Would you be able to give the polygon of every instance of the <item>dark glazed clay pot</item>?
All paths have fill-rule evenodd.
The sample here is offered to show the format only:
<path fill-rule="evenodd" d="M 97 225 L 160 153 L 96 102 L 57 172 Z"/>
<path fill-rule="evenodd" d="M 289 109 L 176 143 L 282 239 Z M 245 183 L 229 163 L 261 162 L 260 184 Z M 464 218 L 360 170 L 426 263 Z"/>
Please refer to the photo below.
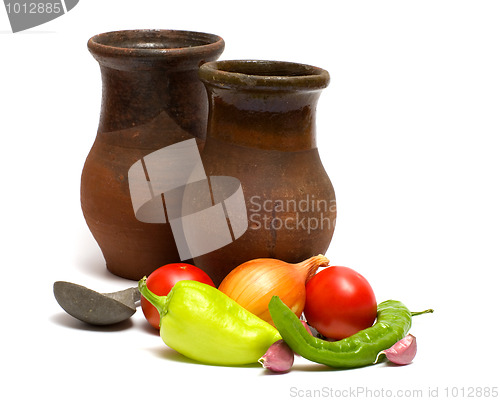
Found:
<path fill-rule="evenodd" d="M 206 173 L 210 176 L 231 176 L 240 180 L 246 204 L 248 227 L 245 233 L 228 245 L 217 250 L 194 258 L 195 264 L 206 271 L 217 285 L 236 266 L 250 259 L 262 257 L 278 258 L 291 263 L 299 262 L 317 254 L 325 253 L 331 241 L 334 230 L 336 217 L 336 206 L 334 190 L 321 162 L 316 145 L 315 119 L 316 105 L 322 89 L 329 84 L 329 73 L 323 69 L 296 63 L 246 60 L 228 61 L 205 63 L 200 69 L 200 76 L 207 89 L 210 105 L 207 138 L 202 158 Z"/>
<path fill-rule="evenodd" d="M 206 91 L 198 77 L 198 68 L 203 62 L 216 60 L 223 51 L 224 41 L 216 35 L 194 32 L 167 30 L 132 30 L 106 33 L 92 37 L 88 42 L 88 48 L 100 65 L 102 77 L 102 102 L 100 120 L 96 139 L 84 165 L 81 182 L 81 203 L 85 219 L 105 258 L 107 267 L 112 273 L 129 279 L 138 280 L 164 264 L 179 261 L 179 257 L 169 224 L 141 222 L 136 218 L 131 200 L 128 176 L 130 167 L 154 151 L 179 142 L 195 138 L 200 149 L 205 141 L 208 107 Z"/>

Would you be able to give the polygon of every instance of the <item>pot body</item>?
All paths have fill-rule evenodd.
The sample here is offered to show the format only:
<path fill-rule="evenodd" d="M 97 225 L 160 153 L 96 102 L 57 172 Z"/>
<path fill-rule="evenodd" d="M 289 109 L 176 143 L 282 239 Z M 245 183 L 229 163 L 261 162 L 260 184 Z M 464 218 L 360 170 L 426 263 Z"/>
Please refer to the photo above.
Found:
<path fill-rule="evenodd" d="M 134 212 L 128 173 L 131 167 L 153 152 L 179 142 L 194 138 L 201 150 L 205 141 L 208 106 L 206 92 L 196 73 L 201 62 L 217 59 L 224 49 L 224 41 L 218 36 L 194 32 L 159 30 L 113 31 L 89 39 L 88 48 L 100 65 L 102 78 L 102 101 L 100 119 L 97 136 L 84 165 L 81 180 L 81 205 L 85 219 L 104 256 L 108 270 L 119 276 L 135 280 L 139 279 L 166 263 L 179 262 L 179 257 L 169 224 L 138 221 Z"/>
<path fill-rule="evenodd" d="M 241 183 L 245 201 L 247 228 L 243 235 L 224 247 L 194 258 L 194 263 L 208 273 L 215 283 L 219 284 L 232 269 L 245 261 L 256 258 L 276 258 L 292 263 L 300 262 L 314 255 L 326 252 L 332 239 L 336 218 L 336 203 L 334 189 L 321 162 L 316 145 L 315 118 L 316 106 L 321 90 L 328 85 L 329 77 L 326 71 L 313 67 L 292 63 L 241 60 L 208 63 L 200 68 L 200 75 L 207 88 L 210 107 L 207 138 L 202 158 L 207 176 L 229 176 L 237 178 Z"/>

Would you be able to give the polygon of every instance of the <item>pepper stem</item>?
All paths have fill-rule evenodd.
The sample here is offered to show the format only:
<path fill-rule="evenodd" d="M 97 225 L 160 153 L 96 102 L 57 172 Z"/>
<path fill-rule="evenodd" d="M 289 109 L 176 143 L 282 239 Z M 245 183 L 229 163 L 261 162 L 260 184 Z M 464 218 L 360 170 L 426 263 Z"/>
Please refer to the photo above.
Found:
<path fill-rule="evenodd" d="M 155 306 L 159 313 L 162 318 L 166 314 L 168 309 L 168 305 L 170 300 L 168 296 L 159 296 L 150 291 L 146 284 L 146 275 L 138 283 L 138 288 L 140 292 L 144 297 L 147 300 L 154 306 Z"/>
<path fill-rule="evenodd" d="M 435 311 L 432 309 L 428 309 L 420 312 L 411 312 L 411 316 L 415 316 L 429 313 L 433 313 Z"/>

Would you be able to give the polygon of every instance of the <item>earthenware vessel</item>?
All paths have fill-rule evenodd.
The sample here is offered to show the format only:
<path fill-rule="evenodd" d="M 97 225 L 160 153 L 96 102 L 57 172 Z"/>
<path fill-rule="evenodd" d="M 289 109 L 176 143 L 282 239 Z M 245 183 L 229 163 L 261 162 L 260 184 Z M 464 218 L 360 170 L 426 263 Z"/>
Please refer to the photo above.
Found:
<path fill-rule="evenodd" d="M 227 273 L 239 264 L 251 259 L 265 257 L 276 258 L 293 263 L 301 261 L 313 255 L 326 252 L 332 239 L 336 218 L 336 203 L 334 189 L 320 159 L 316 143 L 316 107 L 321 91 L 329 84 L 329 73 L 324 69 L 297 63 L 256 60 L 228 60 L 210 62 L 201 66 L 199 74 L 207 89 L 209 100 L 209 116 L 207 136 L 202 158 L 207 176 L 232 176 L 240 181 L 245 200 L 247 227 L 245 233 L 224 247 L 194 258 L 195 264 L 206 271 L 216 284 L 220 283 Z"/>
<path fill-rule="evenodd" d="M 81 205 L 85 219 L 103 254 L 109 271 L 122 277 L 138 280 L 164 264 L 180 261 L 170 226 L 164 222 L 145 222 L 138 219 L 132 202 L 128 176 L 131 166 L 144 161 L 144 157 L 158 150 L 179 142 L 194 139 L 201 150 L 205 139 L 207 122 L 208 106 L 206 91 L 198 76 L 198 68 L 203 62 L 216 60 L 223 51 L 224 41 L 218 36 L 204 33 L 169 30 L 131 30 L 105 33 L 92 37 L 88 42 L 88 49 L 99 63 L 102 77 L 102 99 L 100 119 L 96 138 L 84 165 L 81 180 Z M 150 182 L 146 172 L 145 182 Z"/>

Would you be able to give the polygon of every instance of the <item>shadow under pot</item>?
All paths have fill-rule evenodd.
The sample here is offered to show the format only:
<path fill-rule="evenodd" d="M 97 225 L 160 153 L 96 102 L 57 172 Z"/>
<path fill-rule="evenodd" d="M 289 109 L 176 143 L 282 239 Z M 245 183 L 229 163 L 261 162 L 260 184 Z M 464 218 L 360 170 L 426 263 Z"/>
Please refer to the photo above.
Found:
<path fill-rule="evenodd" d="M 198 155 L 205 141 L 208 110 L 206 91 L 198 76 L 199 65 L 204 62 L 216 60 L 223 51 L 224 41 L 219 36 L 196 32 L 169 30 L 131 30 L 104 33 L 93 37 L 88 41 L 88 49 L 100 65 L 102 80 L 102 99 L 99 125 L 96 138 L 86 160 L 81 177 L 81 205 L 85 219 L 103 254 L 109 271 L 124 278 L 138 280 L 166 263 L 179 262 L 180 259 L 163 202 L 162 193 L 182 178 L 177 176 L 179 158 L 186 153 Z"/>
<path fill-rule="evenodd" d="M 212 196 L 213 209 L 218 208 L 225 218 L 208 220 L 210 228 L 200 228 L 210 234 L 199 238 L 199 243 L 192 246 L 194 263 L 207 272 L 217 286 L 233 268 L 250 259 L 267 257 L 280 259 L 290 263 L 300 262 L 314 255 L 326 252 L 332 239 L 336 218 L 336 200 L 333 186 L 321 162 L 316 144 L 316 105 L 321 92 L 329 84 L 329 73 L 323 69 L 303 64 L 273 61 L 233 60 L 206 63 L 200 67 L 199 74 L 207 90 L 209 101 L 209 115 L 207 137 L 202 157 Z M 199 205 L 192 210 L 202 210 L 204 206 Z M 201 251 L 195 251 L 198 244 Z"/>

